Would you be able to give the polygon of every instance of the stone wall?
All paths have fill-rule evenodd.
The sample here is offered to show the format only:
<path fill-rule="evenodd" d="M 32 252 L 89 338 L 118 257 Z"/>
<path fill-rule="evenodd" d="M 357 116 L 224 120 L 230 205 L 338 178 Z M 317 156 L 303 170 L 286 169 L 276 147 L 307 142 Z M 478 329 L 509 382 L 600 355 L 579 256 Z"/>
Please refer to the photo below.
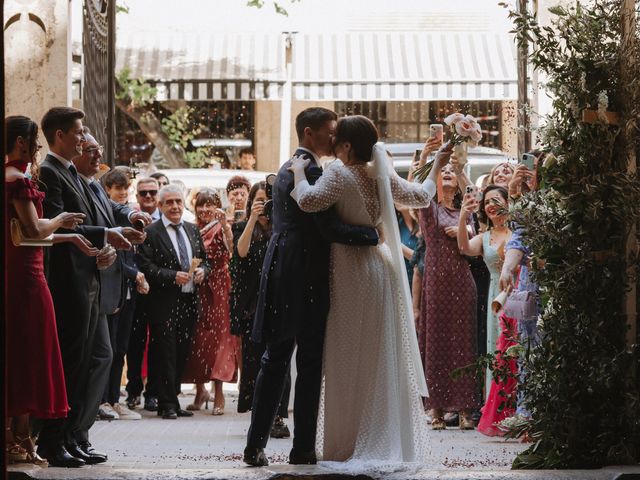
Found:
<path fill-rule="evenodd" d="M 70 76 L 71 54 L 70 21 L 70 0 L 4 0 L 4 31 L 5 79 L 5 107 L 7 115 L 19 114 L 28 116 L 39 123 L 44 113 L 53 106 L 71 105 L 71 85 Z"/>

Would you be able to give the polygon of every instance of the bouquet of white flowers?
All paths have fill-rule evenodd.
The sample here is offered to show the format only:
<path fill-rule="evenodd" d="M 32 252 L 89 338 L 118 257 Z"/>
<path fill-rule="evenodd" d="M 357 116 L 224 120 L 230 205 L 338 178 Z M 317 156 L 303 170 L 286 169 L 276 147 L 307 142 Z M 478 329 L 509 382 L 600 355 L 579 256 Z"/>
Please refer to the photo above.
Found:
<path fill-rule="evenodd" d="M 445 118 L 444 122 L 449 128 L 451 132 L 451 137 L 450 142 L 455 147 L 464 144 L 476 147 L 482 138 L 482 134 L 481 127 L 473 116 L 459 113 L 454 113 Z M 421 167 L 414 169 L 414 177 L 423 182 L 429 174 L 433 166 L 434 160 L 431 160 Z M 466 158 L 461 160 L 461 164 L 466 163 Z"/>

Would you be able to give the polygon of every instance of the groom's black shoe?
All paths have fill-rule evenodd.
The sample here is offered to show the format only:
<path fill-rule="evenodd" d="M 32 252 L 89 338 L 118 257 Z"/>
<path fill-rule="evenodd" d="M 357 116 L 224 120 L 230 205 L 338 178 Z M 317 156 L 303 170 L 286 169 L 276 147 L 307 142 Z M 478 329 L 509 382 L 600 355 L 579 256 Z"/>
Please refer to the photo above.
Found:
<path fill-rule="evenodd" d="M 268 466 L 269 462 L 262 448 L 254 447 L 247 446 L 244 451 L 243 461 L 248 465 L 257 467 Z"/>
<path fill-rule="evenodd" d="M 290 453 L 289 460 L 289 464 L 304 465 L 314 465 L 317 463 L 317 459 L 315 451 L 300 451 L 293 448 Z"/>

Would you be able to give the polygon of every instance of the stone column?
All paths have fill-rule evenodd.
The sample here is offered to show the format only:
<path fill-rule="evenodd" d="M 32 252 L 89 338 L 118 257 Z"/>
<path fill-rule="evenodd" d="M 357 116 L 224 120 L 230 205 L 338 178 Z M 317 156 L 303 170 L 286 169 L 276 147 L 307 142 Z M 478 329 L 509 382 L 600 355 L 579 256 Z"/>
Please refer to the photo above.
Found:
<path fill-rule="evenodd" d="M 70 0 L 5 0 L 3 24 L 4 29 L 5 89 L 6 115 L 24 114 L 39 123 L 44 113 L 53 106 L 71 106 L 71 48 L 70 19 L 71 9 Z"/>

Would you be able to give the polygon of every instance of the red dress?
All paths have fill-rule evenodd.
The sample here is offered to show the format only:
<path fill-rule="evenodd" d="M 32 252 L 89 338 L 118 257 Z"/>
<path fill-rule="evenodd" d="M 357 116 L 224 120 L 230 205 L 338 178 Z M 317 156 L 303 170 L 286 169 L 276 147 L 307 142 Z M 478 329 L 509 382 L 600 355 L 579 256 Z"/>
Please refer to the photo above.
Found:
<path fill-rule="evenodd" d="M 515 359 L 510 359 L 506 365 L 513 376 L 508 378 L 505 382 L 496 383 L 495 378 L 491 383 L 490 392 L 485 404 L 481 409 L 482 415 L 477 427 L 478 431 L 488 436 L 503 436 L 504 432 L 497 428 L 496 424 L 506 418 L 513 416 L 515 412 L 514 406 L 516 402 L 514 398 L 517 382 L 515 376 L 517 373 L 517 363 Z M 504 352 L 510 347 L 516 344 L 515 339 L 517 332 L 517 320 L 508 317 L 503 314 L 499 317 L 501 328 L 501 332 L 496 342 L 495 351 Z M 496 362 L 502 367 L 506 366 L 504 361 L 499 353 L 496 357 Z"/>
<path fill-rule="evenodd" d="M 18 217 L 12 203 L 13 199 L 30 200 L 35 206 L 40 219 L 42 215 L 42 203 L 44 196 L 28 178 L 21 178 L 11 182 L 5 182 L 5 262 L 6 342 L 7 380 L 6 384 L 8 417 L 12 417 L 27 414 L 44 419 L 66 417 L 69 409 L 67 399 L 64 374 L 57 332 L 53 301 L 44 274 L 43 247 L 15 247 L 11 240 L 9 219 Z"/>
<path fill-rule="evenodd" d="M 212 380 L 236 383 L 237 379 L 239 342 L 239 337 L 232 335 L 230 329 L 230 315 L 229 296 L 231 281 L 228 267 L 230 256 L 228 251 L 224 244 L 222 227 L 218 223 L 202 236 L 211 271 L 205 282 L 199 288 L 200 314 L 195 330 L 190 351 L 183 374 L 183 383 L 205 383 Z"/>

